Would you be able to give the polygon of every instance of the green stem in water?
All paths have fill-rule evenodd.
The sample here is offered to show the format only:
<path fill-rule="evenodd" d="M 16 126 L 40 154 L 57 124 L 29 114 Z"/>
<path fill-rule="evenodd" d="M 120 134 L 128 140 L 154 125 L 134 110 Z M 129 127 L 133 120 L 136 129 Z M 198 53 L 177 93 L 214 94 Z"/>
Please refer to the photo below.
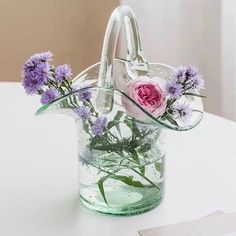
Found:
<path fill-rule="evenodd" d="M 113 172 L 112 172 L 105 170 L 102 168 L 90 162 L 90 163 L 83 159 L 87 164 L 92 166 L 100 171 L 105 173 L 109 175 L 115 175 L 115 173 L 116 173 L 121 169 L 116 170 Z M 159 191 L 160 189 L 160 187 L 154 183 L 149 179 L 147 177 L 143 175 L 139 172 L 133 168 L 127 168 L 131 170 L 140 176 L 148 182 L 154 187 L 158 189 Z"/>
<path fill-rule="evenodd" d="M 135 172 L 135 173 L 139 175 L 148 182 L 154 187 L 156 187 L 159 191 L 160 189 L 160 187 L 154 183 L 149 179 L 145 176 L 143 175 L 133 168 L 130 169 Z"/>

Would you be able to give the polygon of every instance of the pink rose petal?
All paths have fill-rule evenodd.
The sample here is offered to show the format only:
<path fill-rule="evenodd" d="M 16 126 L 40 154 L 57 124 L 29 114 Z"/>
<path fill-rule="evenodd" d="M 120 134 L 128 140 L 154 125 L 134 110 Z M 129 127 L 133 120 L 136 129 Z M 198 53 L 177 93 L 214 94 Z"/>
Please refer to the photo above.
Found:
<path fill-rule="evenodd" d="M 138 104 L 153 116 L 158 117 L 162 115 L 165 111 L 166 107 L 166 93 L 162 85 L 146 76 L 141 76 L 128 82 L 124 90 L 124 92 Z M 122 103 L 128 114 L 137 118 L 142 118 L 145 116 L 143 112 L 136 106 L 126 99 L 122 99 Z"/>

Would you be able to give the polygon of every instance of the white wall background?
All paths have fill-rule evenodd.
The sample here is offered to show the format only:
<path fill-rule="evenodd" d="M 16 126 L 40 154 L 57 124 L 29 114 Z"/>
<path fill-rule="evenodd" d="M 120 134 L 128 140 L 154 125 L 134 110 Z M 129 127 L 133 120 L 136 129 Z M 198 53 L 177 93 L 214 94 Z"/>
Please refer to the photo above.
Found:
<path fill-rule="evenodd" d="M 236 0 L 222 0 L 221 11 L 222 9 L 222 35 L 221 33 L 222 39 L 221 50 L 222 56 L 222 68 L 223 96 L 223 100 L 222 98 L 223 106 L 223 115 L 229 118 L 236 120 Z"/>
<path fill-rule="evenodd" d="M 236 120 L 236 97 L 234 95 L 236 80 L 236 44 L 236 0 L 155 0 L 121 0 L 121 4 L 126 4 L 132 7 L 137 15 L 143 48 L 146 55 L 150 61 L 154 61 L 166 63 L 175 66 L 182 64 L 196 64 L 204 76 L 206 81 L 206 89 L 204 93 L 208 97 L 205 101 L 205 109 L 209 112 L 230 118 Z"/>

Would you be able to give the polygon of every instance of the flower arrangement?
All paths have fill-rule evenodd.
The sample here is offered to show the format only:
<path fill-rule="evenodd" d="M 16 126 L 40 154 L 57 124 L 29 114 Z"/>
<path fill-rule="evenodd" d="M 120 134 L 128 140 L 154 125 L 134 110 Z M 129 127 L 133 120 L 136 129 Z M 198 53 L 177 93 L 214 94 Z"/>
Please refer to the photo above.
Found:
<path fill-rule="evenodd" d="M 194 96 L 205 97 L 190 91 L 195 90 L 201 91 L 200 90 L 204 89 L 204 81 L 202 75 L 200 74 L 195 66 L 189 65 L 191 66 L 181 66 L 174 70 L 173 73 L 174 79 L 167 81 L 164 85 L 159 83 L 155 78 L 150 78 L 146 76 L 141 76 L 128 82 L 124 90 L 125 93 L 138 104 L 155 117 L 167 119 L 172 123 L 178 126 L 178 120 L 186 122 L 190 119 L 193 111 L 189 104 L 179 102 L 182 96 Z M 35 54 L 28 59 L 24 65 L 22 74 L 23 80 L 23 86 L 27 94 L 36 94 L 41 95 L 41 103 L 45 104 L 49 103 L 66 94 L 73 91 L 72 84 L 70 79 L 72 74 L 70 66 L 66 64 L 55 67 L 49 63 L 52 59 L 52 52 L 44 52 L 42 53 Z M 123 106 L 130 115 L 139 118 L 140 114 L 139 110 L 124 101 Z M 89 109 L 84 107 L 77 110 L 78 116 L 85 120 L 89 115 Z M 85 91 L 77 96 L 80 101 L 91 99 L 91 94 L 89 91 Z"/>
<path fill-rule="evenodd" d="M 29 94 L 37 94 L 41 95 L 41 103 L 46 104 L 53 101 L 61 96 L 65 95 L 67 91 L 68 92 L 72 92 L 71 83 L 68 79 L 72 75 L 70 66 L 66 64 L 58 66 L 56 69 L 49 63 L 52 59 L 52 53 L 48 51 L 48 52 L 39 53 L 35 54 L 28 59 L 25 63 L 23 67 L 22 75 L 23 79 L 22 83 L 26 93 Z"/>
<path fill-rule="evenodd" d="M 158 145 L 161 145 L 160 140 L 161 132 L 159 127 L 155 127 L 144 122 L 139 122 L 143 117 L 143 112 L 138 108 L 140 107 L 156 119 L 166 120 L 177 127 L 182 123 L 186 123 L 191 119 L 193 112 L 201 112 L 192 108 L 183 98 L 191 96 L 204 97 L 197 92 L 204 88 L 204 79 L 195 66 L 181 66 L 172 71 L 172 78 L 165 82 L 161 82 L 156 78 L 150 78 L 147 76 L 140 76 L 127 82 L 123 92 L 139 106 L 134 105 L 128 100 L 122 97 L 122 105 L 125 110 L 117 110 L 115 115 L 111 119 L 97 111 L 93 103 L 94 89 L 91 87 L 85 87 L 76 91 L 70 79 L 72 74 L 70 66 L 66 64 L 55 67 L 49 63 L 52 61 L 52 52 L 42 52 L 34 55 L 27 60 L 23 67 L 22 75 L 23 79 L 22 84 L 26 93 L 31 95 L 36 94 L 41 96 L 40 100 L 42 104 L 48 104 L 68 94 L 72 94 L 64 106 L 68 106 L 82 123 L 83 131 L 88 137 L 83 149 L 80 154 L 80 160 L 83 165 L 89 167 L 96 169 L 98 173 L 97 186 L 100 193 L 105 203 L 109 205 L 104 185 L 110 180 L 118 181 L 132 188 L 153 188 L 156 195 L 162 190 L 163 164 L 162 156 L 164 155 Z M 147 173 L 153 171 L 153 167 L 156 171 L 152 177 L 149 177 Z M 128 168 L 129 174 L 122 172 Z M 150 166 L 154 163 L 154 167 Z"/>

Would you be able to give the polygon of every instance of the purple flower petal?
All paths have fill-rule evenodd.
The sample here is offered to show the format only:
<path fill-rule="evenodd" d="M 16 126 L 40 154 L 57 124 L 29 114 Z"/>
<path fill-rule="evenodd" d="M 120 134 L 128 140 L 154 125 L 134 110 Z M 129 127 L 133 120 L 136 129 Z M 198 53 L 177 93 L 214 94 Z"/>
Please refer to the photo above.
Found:
<path fill-rule="evenodd" d="M 175 70 L 173 71 L 173 75 L 175 79 L 179 82 L 183 82 L 185 80 L 186 72 L 187 69 L 186 66 L 180 66 Z"/>
<path fill-rule="evenodd" d="M 190 84 L 192 89 L 195 89 L 200 90 L 205 88 L 205 84 L 203 78 L 203 76 L 199 74 L 197 75 L 192 78 L 191 78 L 190 82 L 191 80 Z"/>
<path fill-rule="evenodd" d="M 92 98 L 92 94 L 90 90 L 91 89 L 81 88 L 76 94 L 79 100 L 82 101 L 88 100 Z"/>
<path fill-rule="evenodd" d="M 58 66 L 55 71 L 55 78 L 57 81 L 61 81 L 63 80 L 67 77 L 71 76 L 72 75 L 70 66 L 66 64 L 65 64 Z"/>
<path fill-rule="evenodd" d="M 37 93 L 37 90 L 41 88 L 44 84 L 44 81 L 36 77 L 27 77 L 23 80 L 22 84 L 24 88 L 26 93 L 29 94 L 33 94 Z"/>
<path fill-rule="evenodd" d="M 105 127 L 107 122 L 107 118 L 103 116 L 100 116 L 102 117 L 98 117 L 95 121 L 94 124 L 91 128 L 92 133 L 96 136 L 97 136 L 101 135 Z"/>
<path fill-rule="evenodd" d="M 168 82 L 167 80 L 165 87 L 167 94 L 170 98 L 175 99 L 179 99 L 181 97 L 183 89 L 182 90 L 182 85 L 180 84 L 175 80 L 169 80 Z"/>
<path fill-rule="evenodd" d="M 40 100 L 42 104 L 46 104 L 51 102 L 58 98 L 59 97 L 59 93 L 58 90 L 57 90 L 54 88 L 50 88 L 46 90 L 41 96 L 41 100 Z"/>
<path fill-rule="evenodd" d="M 198 75 L 198 69 L 197 67 L 193 65 L 188 65 L 190 66 L 180 66 L 175 70 L 173 72 L 174 77 L 177 81 L 181 83 L 188 80 L 197 75 Z"/>
<path fill-rule="evenodd" d="M 90 116 L 90 112 L 88 108 L 84 107 L 79 107 L 81 108 L 74 109 L 75 113 L 83 120 L 85 120 Z"/>
<path fill-rule="evenodd" d="M 197 67 L 193 65 L 189 65 L 186 69 L 186 73 L 184 74 L 186 74 L 186 78 L 191 78 L 197 75 L 198 75 L 198 68 Z"/>
<path fill-rule="evenodd" d="M 29 60 L 32 61 L 37 62 L 35 63 L 40 62 L 47 62 L 51 60 L 52 60 L 52 58 L 53 54 L 49 51 L 45 52 L 39 53 L 32 55 L 34 56 L 31 56 Z"/>
<path fill-rule="evenodd" d="M 41 88 L 44 84 L 45 83 L 47 83 L 50 76 L 50 65 L 48 62 L 52 55 L 50 52 L 44 52 L 46 53 L 36 54 L 34 55 L 27 60 L 23 67 L 22 75 L 23 77 L 23 85 L 27 94 L 33 94 L 37 92 L 37 90 Z"/>
<path fill-rule="evenodd" d="M 185 122 L 189 121 L 189 120 L 192 116 L 193 109 L 192 108 L 188 103 L 174 103 L 171 108 L 172 108 L 173 113 L 174 117 L 181 120 L 185 123 Z"/>

